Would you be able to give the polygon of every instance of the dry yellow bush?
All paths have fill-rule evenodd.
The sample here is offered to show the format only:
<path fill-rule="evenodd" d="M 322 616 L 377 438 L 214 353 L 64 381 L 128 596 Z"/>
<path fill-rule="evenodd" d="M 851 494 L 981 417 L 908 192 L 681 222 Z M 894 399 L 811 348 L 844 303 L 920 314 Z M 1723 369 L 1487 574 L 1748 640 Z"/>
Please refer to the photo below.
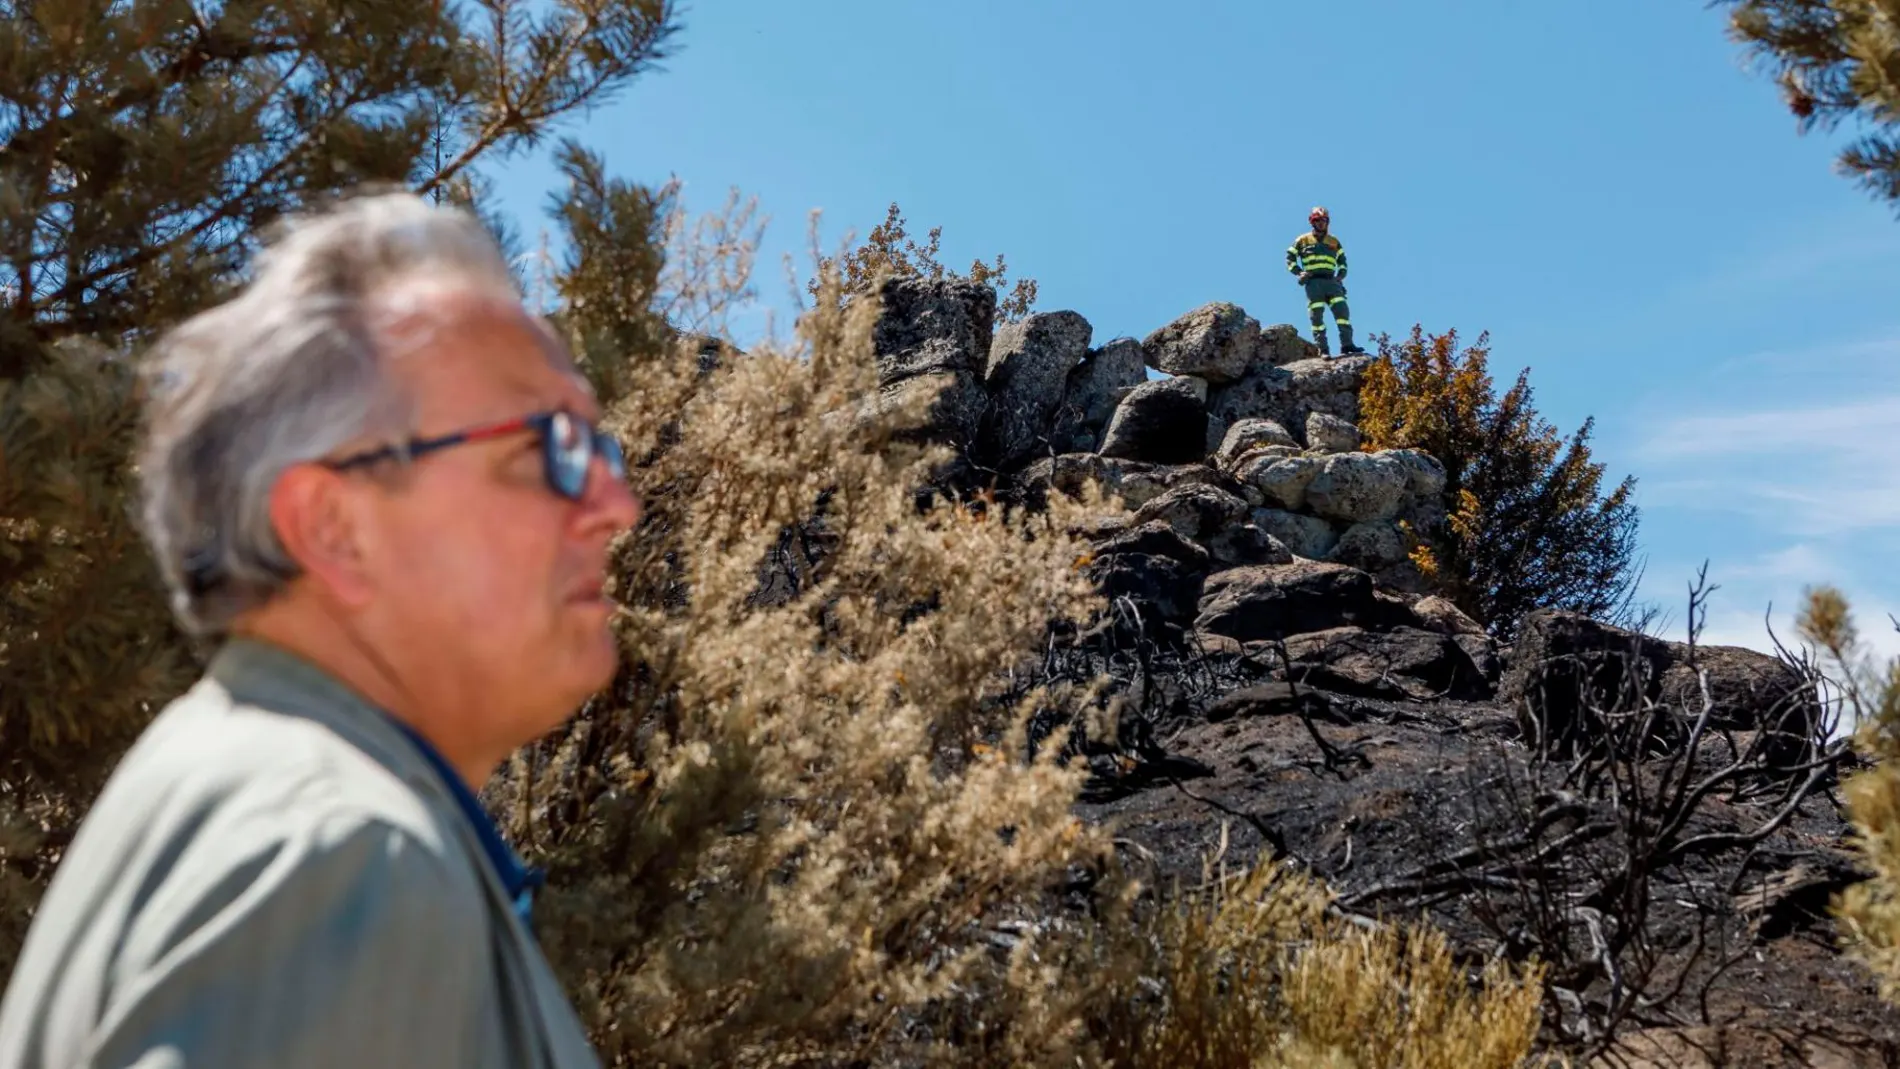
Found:
<path fill-rule="evenodd" d="M 1112 970 L 1135 1012 L 1106 1014 L 1100 1023 L 1107 1065 L 1200 1069 L 1287 1069 L 1321 1066 L 1343 1069 L 1508 1069 L 1529 1064 L 1540 1021 L 1539 973 L 1519 975 L 1493 963 L 1474 984 L 1436 929 L 1360 924 L 1328 909 L 1330 898 L 1316 881 L 1280 863 L 1265 860 L 1240 875 L 1209 875 L 1204 889 L 1179 896 L 1161 909 L 1154 921 L 1116 943 Z"/>
<path fill-rule="evenodd" d="M 494 793 L 515 818 L 514 835 L 553 869 L 541 927 L 610 1059 L 643 1065 L 776 1064 L 912 1057 L 964 1061 L 973 1043 L 1024 1059 L 1071 1042 L 1073 1013 L 1056 1012 L 1060 979 L 1002 958 L 990 938 L 1101 847 L 1069 814 L 1082 772 L 1027 753 L 1025 716 L 1066 696 L 1034 692 L 1020 709 L 999 702 L 1012 668 L 1028 667 L 1054 619 L 1086 617 L 1094 595 L 1074 562 L 1082 547 L 1063 531 L 1077 504 L 1029 517 L 916 498 L 939 453 L 891 437 L 922 411 L 879 411 L 871 339 L 875 302 L 844 302 L 835 277 L 789 343 L 771 342 L 707 368 L 694 341 L 641 357 L 608 421 L 625 439 L 649 517 L 619 548 L 616 566 L 627 667 L 611 692 L 560 738 L 521 758 Z M 621 361 L 618 324 L 589 322 L 589 295 L 571 292 L 565 326 L 589 362 Z M 981 997 L 986 1036 L 918 1036 L 921 1023 L 952 1021 L 951 1005 Z M 672 260 L 712 268 L 744 255 L 702 257 L 687 248 Z M 678 278 L 670 301 L 717 307 Z"/>
<path fill-rule="evenodd" d="M 1527 368 L 1500 394 L 1490 374 L 1488 337 L 1461 348 L 1456 330 L 1430 336 L 1416 325 L 1404 339 L 1378 338 L 1379 354 L 1368 367 L 1360 396 L 1360 421 L 1365 449 L 1420 448 L 1445 465 L 1445 517 L 1410 530 L 1412 561 L 1435 588 L 1499 637 L 1509 637 L 1524 614 L 1540 608 L 1561 608 L 1615 621 L 1627 612 L 1636 577 L 1631 565 L 1639 519 L 1630 478 L 1605 490 L 1605 468 L 1591 453 L 1592 418 L 1567 438 L 1536 412 Z"/>
<path fill-rule="evenodd" d="M 1856 746 L 1873 762 L 1872 767 L 1848 778 L 1844 785 L 1845 804 L 1857 834 L 1857 850 L 1874 877 L 1844 890 L 1836 907 L 1854 943 L 1850 952 L 1866 964 L 1879 979 L 1883 997 L 1900 1002 L 1900 657 L 1880 664 L 1864 646 L 1847 600 L 1837 588 L 1822 587 L 1809 591 L 1797 627 L 1802 638 L 1826 654 L 1834 669 L 1835 700 L 1845 703 L 1856 725 Z"/>

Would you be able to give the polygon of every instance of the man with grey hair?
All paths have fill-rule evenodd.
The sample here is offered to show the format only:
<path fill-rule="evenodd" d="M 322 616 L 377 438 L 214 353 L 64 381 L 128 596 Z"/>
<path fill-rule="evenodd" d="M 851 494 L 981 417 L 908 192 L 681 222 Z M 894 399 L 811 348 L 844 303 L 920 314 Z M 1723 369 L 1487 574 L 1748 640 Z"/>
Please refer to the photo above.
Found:
<path fill-rule="evenodd" d="M 155 354 L 140 470 L 144 526 L 183 627 L 217 645 L 205 677 L 162 712 L 121 762 L 62 861 L 35 918 L 0 1010 L 0 1069 L 133 1066 L 149 1069 L 593 1066 L 598 1060 L 524 919 L 534 880 L 483 813 L 474 792 L 512 751 L 555 728 L 614 675 L 619 659 L 604 588 L 610 539 L 639 520 L 616 442 L 597 428 L 598 404 L 555 336 L 525 308 L 494 242 L 472 217 L 402 194 L 359 197 L 290 225 L 264 255 L 243 293 L 176 328 Z"/>

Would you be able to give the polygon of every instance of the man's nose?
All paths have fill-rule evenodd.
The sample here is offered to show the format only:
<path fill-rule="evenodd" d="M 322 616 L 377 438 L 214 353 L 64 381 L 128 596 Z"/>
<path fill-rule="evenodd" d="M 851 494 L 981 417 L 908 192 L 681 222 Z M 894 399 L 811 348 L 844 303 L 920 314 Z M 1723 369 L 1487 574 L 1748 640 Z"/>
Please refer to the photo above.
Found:
<path fill-rule="evenodd" d="M 615 477 L 604 458 L 596 457 L 590 464 L 587 490 L 584 498 L 589 512 L 599 519 L 617 528 L 629 528 L 637 524 L 643 513 L 642 504 L 623 479 Z"/>

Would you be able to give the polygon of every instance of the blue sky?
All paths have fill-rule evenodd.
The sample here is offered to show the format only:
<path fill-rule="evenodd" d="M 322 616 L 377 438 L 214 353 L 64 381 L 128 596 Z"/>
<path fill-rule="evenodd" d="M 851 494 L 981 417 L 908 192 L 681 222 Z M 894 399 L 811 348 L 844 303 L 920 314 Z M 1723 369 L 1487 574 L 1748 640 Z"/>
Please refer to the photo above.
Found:
<path fill-rule="evenodd" d="M 686 6 L 676 56 L 566 131 L 596 146 L 617 174 L 647 182 L 679 177 L 690 207 L 714 210 L 735 187 L 770 217 L 759 282 L 768 303 L 789 307 L 782 257 L 804 264 L 809 212 L 821 210 L 824 247 L 874 226 L 895 199 L 917 233 L 940 224 L 948 264 L 1005 252 L 1012 271 L 1039 280 L 1041 310 L 1076 309 L 1093 323 L 1096 340 L 1143 335 L 1202 302 L 1230 299 L 1267 323 L 1300 321 L 1304 302 L 1283 271 L 1283 250 L 1314 203 L 1326 203 L 1350 255 L 1353 316 L 1361 332 L 1490 331 L 1494 372 L 1504 381 L 1528 365 L 1541 411 L 1566 431 L 1595 414 L 1599 458 L 1639 479 L 1646 595 L 1680 618 L 1685 586 L 1705 559 L 1716 583 L 1708 639 L 1764 647 L 1769 604 L 1782 634 L 1804 584 L 1833 581 L 1855 598 L 1865 629 L 1896 650 L 1884 614 L 1900 612 L 1900 468 L 1893 459 L 1900 405 L 1900 220 L 1832 170 L 1839 138 L 1797 136 L 1792 119 L 1724 32 L 1724 12 L 1694 0 L 1521 0 L 1135 3 L 1122 0 L 971 0 L 953 5 L 897 0 L 727 0 Z M 544 158 L 519 157 L 491 169 L 504 204 L 531 235 L 556 179 Z"/>

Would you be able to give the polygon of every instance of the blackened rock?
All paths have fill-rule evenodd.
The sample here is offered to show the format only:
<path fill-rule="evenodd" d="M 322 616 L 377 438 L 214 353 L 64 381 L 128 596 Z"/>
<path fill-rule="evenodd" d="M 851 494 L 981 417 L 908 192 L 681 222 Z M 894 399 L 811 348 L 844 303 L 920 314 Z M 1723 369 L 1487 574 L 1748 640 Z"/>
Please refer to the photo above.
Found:
<path fill-rule="evenodd" d="M 1143 613 L 1165 621 L 1182 622 L 1192 619 L 1198 606 L 1205 573 L 1203 568 L 1165 556 L 1129 552 L 1116 554 L 1097 560 L 1091 570 L 1104 596 L 1112 600 L 1127 596 Z"/>
<path fill-rule="evenodd" d="M 1437 594 L 1420 598 L 1411 607 L 1426 629 L 1449 635 L 1484 635 L 1486 629 L 1448 599 Z"/>
<path fill-rule="evenodd" d="M 1095 454 L 1067 454 L 1055 457 L 1040 458 L 1026 466 L 1014 481 L 1018 489 L 1034 493 L 1054 490 L 1072 497 L 1081 497 L 1085 486 L 1096 484 L 1107 495 L 1120 498 L 1127 507 L 1137 509 L 1172 489 L 1191 484 L 1212 484 L 1220 481 L 1220 474 L 1203 464 L 1164 465 L 1105 457 Z"/>
<path fill-rule="evenodd" d="M 1671 662 L 1669 643 L 1612 626 L 1576 613 L 1550 610 L 1529 613 L 1520 625 L 1507 667 L 1500 678 L 1499 699 L 1514 707 L 1526 739 L 1541 750 L 1566 755 L 1606 730 L 1603 718 L 1607 713 L 1632 713 L 1659 694 L 1661 678 Z M 1660 728 L 1668 729 L 1666 718 L 1658 718 Z"/>
<path fill-rule="evenodd" d="M 1360 570 L 1337 564 L 1298 560 L 1288 564 L 1243 567 L 1213 574 L 1204 585 L 1195 630 L 1245 641 L 1276 639 L 1343 626 L 1375 627 L 1408 621 L 1398 614 L 1403 610 L 1377 597 L 1370 576 Z"/>
<path fill-rule="evenodd" d="M 1112 340 L 1100 348 L 1089 351 L 1083 361 L 1068 373 L 1062 401 L 1055 414 L 1051 434 L 1052 444 L 1058 453 L 1093 452 L 1100 446 L 1102 434 L 1119 404 L 1130 390 L 1146 381 L 1146 368 L 1141 344 L 1134 339 L 1124 337 Z"/>
<path fill-rule="evenodd" d="M 1302 685 L 1371 698 L 1429 701 L 1444 697 L 1456 700 L 1484 700 L 1492 690 L 1483 672 L 1450 637 L 1402 625 L 1381 633 L 1349 626 L 1294 636 L 1284 643 L 1291 666 L 1290 679 Z"/>
<path fill-rule="evenodd" d="M 1064 396 L 1070 371 L 1080 363 L 1088 349 L 1092 328 L 1085 318 L 1072 310 L 1033 314 L 997 329 L 989 351 L 986 383 L 991 397 L 988 440 L 994 464 L 1011 469 L 1038 451 L 1050 454 L 1052 419 Z"/>
<path fill-rule="evenodd" d="M 1204 573 L 1208 569 L 1211 557 L 1208 551 L 1166 522 L 1156 520 L 1138 524 L 1113 536 L 1094 548 L 1093 555 L 1097 560 L 1121 554 L 1166 557 L 1183 563 Z"/>
<path fill-rule="evenodd" d="M 988 396 L 975 376 L 965 371 L 917 375 L 880 387 L 872 409 L 880 416 L 889 416 L 914 404 L 922 406 L 921 423 L 907 418 L 895 436 L 900 440 L 942 443 L 965 449 L 973 442 L 988 402 Z"/>
<path fill-rule="evenodd" d="M 1169 464 L 1189 463 L 1204 459 L 1207 431 L 1206 384 L 1198 379 L 1180 377 L 1143 383 L 1130 391 L 1117 408 L 1104 435 L 1100 452 L 1103 456 Z"/>
<path fill-rule="evenodd" d="M 1338 721 L 1344 719 L 1334 712 L 1325 694 L 1284 681 L 1274 681 L 1241 688 L 1227 693 L 1209 705 L 1204 714 L 1206 720 L 1216 723 L 1228 720 L 1260 716 L 1304 714 L 1319 719 Z"/>
<path fill-rule="evenodd" d="M 986 284 L 962 280 L 895 277 L 886 280 L 877 291 L 882 304 L 872 337 L 882 386 L 921 374 L 962 372 L 981 380 L 989 355 L 996 304 L 995 290 Z"/>
<path fill-rule="evenodd" d="M 1228 526 L 1204 537 L 1203 541 L 1215 562 L 1225 567 L 1292 563 L 1295 555 L 1284 543 L 1250 522 Z"/>
<path fill-rule="evenodd" d="M 1203 541 L 1226 528 L 1241 524 L 1251 509 L 1243 499 L 1214 485 L 1202 483 L 1178 485 L 1140 507 L 1134 517 L 1135 524 L 1158 520 L 1169 524 L 1186 537 Z"/>
<path fill-rule="evenodd" d="M 1824 741 L 1821 737 L 1825 716 L 1814 682 L 1792 665 L 1774 657 L 1746 648 L 1723 646 L 1696 646 L 1692 653 L 1688 644 L 1670 643 L 1671 663 L 1660 680 L 1660 699 L 1695 716 L 1708 701 L 1712 727 L 1769 733 L 1763 743 L 1770 764 L 1786 768 L 1812 759 Z M 1706 679 L 1707 699 L 1702 688 Z"/>
<path fill-rule="evenodd" d="M 1483 634 L 1455 634 L 1448 637 L 1463 650 L 1486 680 L 1488 686 L 1495 692 L 1499 680 L 1501 665 L 1497 644 L 1490 636 Z"/>

